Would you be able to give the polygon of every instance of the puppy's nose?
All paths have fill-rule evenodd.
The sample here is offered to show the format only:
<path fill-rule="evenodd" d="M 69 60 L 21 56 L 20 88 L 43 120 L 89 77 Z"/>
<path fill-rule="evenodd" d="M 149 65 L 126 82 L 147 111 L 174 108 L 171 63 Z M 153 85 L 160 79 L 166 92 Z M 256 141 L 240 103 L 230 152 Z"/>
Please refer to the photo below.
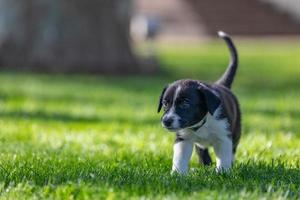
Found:
<path fill-rule="evenodd" d="M 170 127 L 172 125 L 173 121 L 173 119 L 171 118 L 165 118 L 164 117 L 163 122 L 166 127 Z"/>

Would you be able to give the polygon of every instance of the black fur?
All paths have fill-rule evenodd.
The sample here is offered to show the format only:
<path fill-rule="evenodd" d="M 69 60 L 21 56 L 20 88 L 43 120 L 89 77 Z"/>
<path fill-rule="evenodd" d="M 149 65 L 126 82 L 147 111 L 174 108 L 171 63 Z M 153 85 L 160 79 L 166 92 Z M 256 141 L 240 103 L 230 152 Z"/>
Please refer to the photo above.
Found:
<path fill-rule="evenodd" d="M 231 60 L 227 69 L 220 79 L 215 83 L 222 85 L 223 85 L 228 88 L 231 88 L 232 83 L 236 73 L 238 64 L 238 56 L 236 48 L 230 37 L 224 33 L 222 34 L 219 33 L 219 36 L 224 39 L 230 51 L 231 56 Z"/>
<path fill-rule="evenodd" d="M 168 113 L 169 110 L 172 106 L 174 102 L 175 104 L 176 112 L 181 118 L 180 124 L 180 128 L 185 128 L 191 126 L 200 121 L 201 121 L 208 111 L 212 116 L 215 111 L 220 105 L 221 101 L 217 95 L 213 91 L 209 86 L 202 83 L 198 81 L 192 80 L 180 80 L 175 82 L 164 88 L 161 94 L 158 107 L 158 112 L 160 111 L 163 105 L 163 101 L 167 102 L 168 106 L 165 109 L 164 115 Z M 179 105 L 185 100 L 190 103 L 190 108 L 183 108 Z M 179 93 L 175 103 L 173 100 L 176 90 L 179 86 L 182 88 Z M 163 115 L 162 119 L 164 119 L 163 122 L 168 120 L 166 120 Z"/>
<path fill-rule="evenodd" d="M 212 94 L 209 94 L 208 89 L 200 88 L 200 84 L 198 81 L 190 80 L 179 80 L 169 85 L 163 93 L 164 93 L 161 101 L 167 102 L 168 106 L 164 108 L 165 112 L 162 117 L 162 121 L 165 121 L 164 117 L 170 110 L 173 104 L 175 104 L 175 112 L 181 117 L 180 124 L 180 128 L 185 128 L 193 125 L 201 120 L 205 116 L 208 111 L 209 106 L 211 111 L 215 108 L 213 104 L 209 102 L 207 102 Z M 182 88 L 177 97 L 176 102 L 172 102 L 176 91 L 179 86 Z M 183 101 L 188 101 L 190 105 L 189 108 L 182 108 L 181 105 Z"/>
<path fill-rule="evenodd" d="M 206 166 L 211 164 L 212 162 L 211 158 L 209 154 L 209 152 L 207 148 L 202 148 L 196 145 L 195 146 L 195 150 L 197 154 L 198 158 L 199 164 L 202 164 Z"/>
<path fill-rule="evenodd" d="M 212 89 L 208 87 L 203 84 L 201 84 L 201 86 L 199 88 L 200 92 L 204 92 L 202 93 L 204 94 L 207 106 L 208 112 L 212 115 L 219 106 L 221 102 L 218 96 L 214 94 L 214 93 Z"/>
<path fill-rule="evenodd" d="M 157 112 L 159 113 L 162 107 L 162 103 L 164 95 L 165 92 L 168 87 L 169 86 L 165 86 L 159 98 L 159 102 Z"/>

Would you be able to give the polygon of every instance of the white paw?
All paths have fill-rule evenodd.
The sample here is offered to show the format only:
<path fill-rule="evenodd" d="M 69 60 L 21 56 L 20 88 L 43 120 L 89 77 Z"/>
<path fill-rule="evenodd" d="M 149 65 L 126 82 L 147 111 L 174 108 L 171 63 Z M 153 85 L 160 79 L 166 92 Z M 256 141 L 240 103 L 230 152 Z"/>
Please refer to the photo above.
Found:
<path fill-rule="evenodd" d="M 192 168 L 189 170 L 193 173 L 197 172 L 199 170 L 196 168 Z"/>
<path fill-rule="evenodd" d="M 182 171 L 174 169 L 172 169 L 170 173 L 172 175 L 184 175 L 188 172 L 186 171 Z"/>
<path fill-rule="evenodd" d="M 230 167 L 216 167 L 216 169 L 215 169 L 217 173 L 228 173 L 226 172 L 230 171 Z"/>

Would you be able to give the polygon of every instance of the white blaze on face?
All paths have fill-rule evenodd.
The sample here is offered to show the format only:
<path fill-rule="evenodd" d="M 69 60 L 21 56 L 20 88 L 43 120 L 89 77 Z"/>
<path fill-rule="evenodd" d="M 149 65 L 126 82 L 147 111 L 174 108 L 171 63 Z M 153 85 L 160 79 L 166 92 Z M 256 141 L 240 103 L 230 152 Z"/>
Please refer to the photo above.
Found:
<path fill-rule="evenodd" d="M 179 122 L 180 118 L 178 114 L 176 114 L 175 109 L 175 102 L 181 89 L 181 88 L 179 85 L 176 89 L 175 93 L 173 97 L 173 100 L 172 105 L 170 109 L 166 114 L 165 116 L 166 118 L 170 118 L 174 120 L 173 121 L 171 127 L 171 128 L 176 129 L 180 128 L 180 124 Z"/>

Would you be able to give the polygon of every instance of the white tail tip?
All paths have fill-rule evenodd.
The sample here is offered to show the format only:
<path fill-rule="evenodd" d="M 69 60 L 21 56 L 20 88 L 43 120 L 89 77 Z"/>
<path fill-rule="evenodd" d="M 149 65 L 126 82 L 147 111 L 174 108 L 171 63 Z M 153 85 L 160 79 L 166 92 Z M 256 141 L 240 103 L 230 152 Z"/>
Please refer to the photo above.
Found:
<path fill-rule="evenodd" d="M 226 37 L 228 35 L 226 33 L 222 31 L 218 31 L 219 38 L 220 37 Z"/>

